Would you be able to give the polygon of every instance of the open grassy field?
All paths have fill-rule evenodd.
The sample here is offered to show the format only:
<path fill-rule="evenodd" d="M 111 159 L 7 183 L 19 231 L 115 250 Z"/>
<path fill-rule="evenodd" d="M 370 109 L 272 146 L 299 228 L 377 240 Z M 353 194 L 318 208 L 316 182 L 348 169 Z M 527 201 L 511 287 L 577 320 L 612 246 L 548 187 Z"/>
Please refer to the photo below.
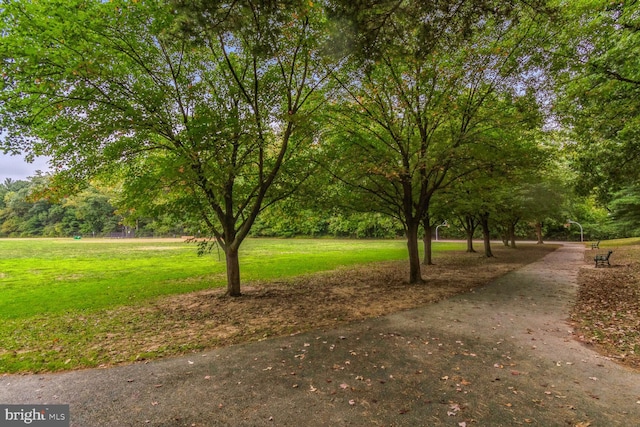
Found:
<path fill-rule="evenodd" d="M 226 285 L 224 254 L 213 253 L 198 257 L 195 245 L 179 240 L 158 239 L 152 240 L 128 239 L 0 239 L 0 319 L 22 319 L 44 314 L 57 314 L 80 310 L 96 310 L 122 305 L 129 305 L 163 295 L 183 293 Z M 368 240 L 254 239 L 246 241 L 241 250 L 241 272 L 243 281 L 262 280 L 290 277 L 362 263 L 406 258 L 405 242 L 398 240 Z M 436 244 L 438 251 L 462 248 L 459 244 Z"/>
<path fill-rule="evenodd" d="M 224 254 L 213 253 L 199 258 L 195 245 L 179 240 L 148 239 L 114 240 L 90 239 L 0 239 L 0 372 L 56 370 L 108 362 L 111 356 L 103 354 L 99 343 L 119 329 L 129 339 L 137 333 L 153 335 L 153 331 L 141 331 L 141 315 L 135 311 L 162 297 L 218 288 L 226 286 Z M 399 240 L 250 239 L 241 248 L 241 272 L 244 285 L 256 281 L 283 280 L 323 271 L 375 262 L 407 259 L 405 241 Z M 464 245 L 456 243 L 439 243 L 433 246 L 438 253 L 462 249 Z M 132 315 L 125 319 L 124 312 Z M 156 320 L 146 318 L 153 324 Z"/>

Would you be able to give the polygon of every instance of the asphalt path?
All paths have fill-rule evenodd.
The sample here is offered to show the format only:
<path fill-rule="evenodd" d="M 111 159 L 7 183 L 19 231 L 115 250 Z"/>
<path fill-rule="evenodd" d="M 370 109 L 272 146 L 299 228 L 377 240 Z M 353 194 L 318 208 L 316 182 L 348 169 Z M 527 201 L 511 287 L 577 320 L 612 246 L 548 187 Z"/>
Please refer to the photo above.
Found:
<path fill-rule="evenodd" d="M 486 287 L 432 305 L 338 327 L 178 357 L 111 368 L 38 375 L 5 375 L 0 378 L 0 404 L 70 404 L 71 426 L 342 426 L 507 426 L 518 425 L 561 426 L 640 426 L 640 374 L 618 365 L 576 341 L 567 317 L 577 289 L 576 279 L 579 268 L 593 268 L 583 262 L 583 246 L 567 244 L 541 260 L 506 275 Z"/>

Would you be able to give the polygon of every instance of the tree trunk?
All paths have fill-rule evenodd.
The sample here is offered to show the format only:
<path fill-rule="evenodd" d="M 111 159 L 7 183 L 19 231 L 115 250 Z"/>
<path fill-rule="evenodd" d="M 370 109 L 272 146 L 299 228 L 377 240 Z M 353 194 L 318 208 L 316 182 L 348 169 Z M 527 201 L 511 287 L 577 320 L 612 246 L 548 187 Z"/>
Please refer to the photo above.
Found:
<path fill-rule="evenodd" d="M 473 216 L 469 215 L 466 215 L 463 221 L 464 227 L 466 234 L 467 247 L 466 252 L 470 253 L 474 253 L 476 252 L 473 246 L 473 238 L 477 225 L 475 221 Z"/>
<path fill-rule="evenodd" d="M 510 244 L 511 248 L 516 248 L 516 244 L 515 229 L 516 224 L 514 223 L 510 223 L 509 226 L 509 230 Z"/>
<path fill-rule="evenodd" d="M 481 227 L 483 232 L 484 248 L 485 256 L 488 258 L 494 257 L 491 250 L 490 240 L 489 217 L 489 213 L 484 213 L 480 215 L 480 219 Z"/>
<path fill-rule="evenodd" d="M 537 244 L 543 244 L 542 227 L 543 224 L 540 222 L 536 222 L 535 227 L 537 239 Z"/>
<path fill-rule="evenodd" d="M 433 265 L 432 260 L 432 228 L 427 223 L 424 227 L 425 234 L 424 235 L 423 242 L 424 250 L 423 265 Z"/>
<path fill-rule="evenodd" d="M 514 250 L 516 247 L 516 229 L 513 225 L 509 227 L 509 237 L 511 241 L 511 246 Z"/>
<path fill-rule="evenodd" d="M 419 255 L 418 234 L 419 222 L 407 225 L 407 246 L 409 254 L 410 270 L 409 284 L 415 284 L 424 283 L 421 274 L 421 264 Z"/>
<path fill-rule="evenodd" d="M 504 246 L 507 247 L 509 246 L 509 240 L 508 227 L 506 227 L 501 234 L 501 238 Z"/>
<path fill-rule="evenodd" d="M 467 247 L 466 252 L 469 253 L 474 253 L 476 252 L 473 246 L 473 236 L 472 232 L 470 235 L 467 231 L 467 237 L 466 239 L 467 243 Z"/>
<path fill-rule="evenodd" d="M 233 248 L 228 247 L 225 252 L 226 256 L 227 282 L 227 294 L 232 297 L 237 297 L 241 296 L 240 276 L 240 272 L 239 257 L 238 250 Z"/>

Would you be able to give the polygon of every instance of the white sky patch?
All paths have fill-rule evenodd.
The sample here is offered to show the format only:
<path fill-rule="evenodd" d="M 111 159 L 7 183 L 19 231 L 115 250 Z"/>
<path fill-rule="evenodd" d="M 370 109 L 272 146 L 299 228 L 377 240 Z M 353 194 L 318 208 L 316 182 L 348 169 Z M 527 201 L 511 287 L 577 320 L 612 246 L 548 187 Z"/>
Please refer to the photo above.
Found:
<path fill-rule="evenodd" d="M 50 171 L 47 158 L 40 157 L 35 159 L 33 163 L 29 163 L 23 158 L 25 156 L 4 154 L 0 150 L 0 182 L 4 182 L 8 178 L 12 180 L 26 180 L 28 177 L 35 176 L 38 170 L 44 173 Z"/>

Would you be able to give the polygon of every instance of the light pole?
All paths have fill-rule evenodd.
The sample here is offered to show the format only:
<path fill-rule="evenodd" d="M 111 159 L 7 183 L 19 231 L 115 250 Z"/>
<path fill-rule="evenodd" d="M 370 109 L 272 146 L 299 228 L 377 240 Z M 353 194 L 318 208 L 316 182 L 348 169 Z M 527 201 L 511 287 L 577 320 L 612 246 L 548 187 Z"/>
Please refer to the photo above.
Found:
<path fill-rule="evenodd" d="M 585 241 L 584 240 L 583 235 L 583 227 L 577 222 L 573 221 L 569 219 L 566 221 L 570 224 L 576 224 L 580 227 L 581 235 L 581 242 Z"/>
<path fill-rule="evenodd" d="M 436 227 L 436 239 L 434 240 L 438 241 L 439 240 L 438 235 L 438 231 L 439 227 L 444 226 L 448 227 L 449 225 L 447 221 L 445 220 L 444 222 Z"/>

